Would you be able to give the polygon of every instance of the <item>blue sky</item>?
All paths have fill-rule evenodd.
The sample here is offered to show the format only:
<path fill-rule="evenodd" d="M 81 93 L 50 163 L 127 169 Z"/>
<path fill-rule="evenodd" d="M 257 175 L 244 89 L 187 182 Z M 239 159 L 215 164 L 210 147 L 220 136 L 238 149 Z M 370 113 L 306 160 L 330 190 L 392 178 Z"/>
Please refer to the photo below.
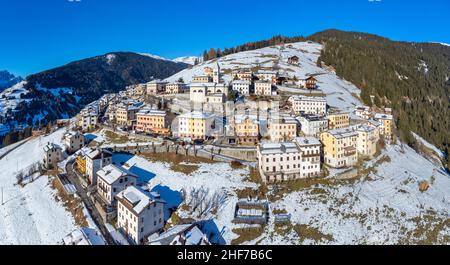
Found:
<path fill-rule="evenodd" d="M 81 2 L 69 2 L 69 0 L 0 0 L 0 69 L 6 69 L 16 74 L 25 75 L 62 65 L 71 61 L 115 51 L 127 51 L 151 53 L 170 58 L 187 55 L 200 55 L 203 50 L 212 47 L 229 47 L 250 41 L 265 39 L 278 34 L 290 36 L 302 35 L 306 36 L 321 30 L 332 28 L 373 33 L 397 40 L 418 41 L 450 42 L 450 0 L 381 0 L 381 2 L 371 2 L 367 0 L 243 0 L 213 1 L 193 0 L 189 1 L 123 0 L 81 0 Z"/>

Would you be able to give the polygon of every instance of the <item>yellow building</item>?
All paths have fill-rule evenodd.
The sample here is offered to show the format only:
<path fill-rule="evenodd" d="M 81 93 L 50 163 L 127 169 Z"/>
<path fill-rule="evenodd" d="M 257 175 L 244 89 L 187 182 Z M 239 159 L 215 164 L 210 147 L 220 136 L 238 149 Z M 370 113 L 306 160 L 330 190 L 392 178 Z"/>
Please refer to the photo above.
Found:
<path fill-rule="evenodd" d="M 212 132 L 214 121 L 214 114 L 210 113 L 203 112 L 197 111 L 186 113 L 178 116 L 178 136 L 181 138 L 191 138 L 192 140 L 196 140 L 200 139 L 205 140 L 207 137 L 212 136 Z"/>
<path fill-rule="evenodd" d="M 297 122 L 294 117 L 286 116 L 277 116 L 269 118 L 268 130 L 269 136 L 271 141 L 278 142 L 293 140 L 297 135 Z"/>
<path fill-rule="evenodd" d="M 85 156 L 80 154 L 76 158 L 75 163 L 77 171 L 81 173 L 82 175 L 86 175 L 86 160 Z"/>
<path fill-rule="evenodd" d="M 237 143 L 241 145 L 256 145 L 259 140 L 259 123 L 255 115 L 236 115 L 234 119 L 235 119 L 235 132 L 237 139 Z"/>
<path fill-rule="evenodd" d="M 349 128 L 344 128 L 340 129 L 337 129 L 321 133 L 320 138 L 323 146 L 324 160 L 325 164 L 335 168 L 339 168 L 350 167 L 356 165 L 358 157 L 357 149 L 357 145 L 358 133 Z"/>
<path fill-rule="evenodd" d="M 380 122 L 382 123 L 382 127 L 380 133 L 387 139 L 392 139 L 393 135 L 393 116 L 389 114 L 377 113 L 375 113 L 374 118 L 375 120 Z"/>
<path fill-rule="evenodd" d="M 121 105 L 117 107 L 116 112 L 116 123 L 120 125 L 126 126 L 130 126 L 135 120 L 136 122 L 136 115 L 139 110 L 139 108 L 134 106 L 126 105 Z"/>
<path fill-rule="evenodd" d="M 330 130 L 342 128 L 350 126 L 350 122 L 349 113 L 333 113 L 328 115 L 327 114 L 328 121 L 328 125 Z"/>
<path fill-rule="evenodd" d="M 170 130 L 167 127 L 166 116 L 166 112 L 157 110 L 149 109 L 141 109 L 136 115 L 137 122 L 136 125 L 136 131 L 148 133 L 166 133 Z"/>

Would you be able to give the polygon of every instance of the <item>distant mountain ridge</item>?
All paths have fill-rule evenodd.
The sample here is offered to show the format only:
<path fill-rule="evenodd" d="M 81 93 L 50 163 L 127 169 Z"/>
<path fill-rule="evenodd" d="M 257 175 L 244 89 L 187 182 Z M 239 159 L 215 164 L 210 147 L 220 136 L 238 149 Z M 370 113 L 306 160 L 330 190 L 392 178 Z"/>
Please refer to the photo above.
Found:
<path fill-rule="evenodd" d="M 0 72 L 0 92 L 1 92 L 5 89 L 10 87 L 22 81 L 23 79 L 22 77 L 18 76 L 16 76 L 5 70 L 1 71 Z"/>
<path fill-rule="evenodd" d="M 103 55 L 72 62 L 66 65 L 28 76 L 25 81 L 24 88 L 29 92 L 22 96 L 22 100 L 15 109 L 13 114 L 9 115 L 2 123 L 36 126 L 37 118 L 41 124 L 60 118 L 74 116 L 87 104 L 96 100 L 106 93 L 117 93 L 129 85 L 146 82 L 156 79 L 163 79 L 176 73 L 188 67 L 189 65 L 129 52 L 113 52 Z"/>

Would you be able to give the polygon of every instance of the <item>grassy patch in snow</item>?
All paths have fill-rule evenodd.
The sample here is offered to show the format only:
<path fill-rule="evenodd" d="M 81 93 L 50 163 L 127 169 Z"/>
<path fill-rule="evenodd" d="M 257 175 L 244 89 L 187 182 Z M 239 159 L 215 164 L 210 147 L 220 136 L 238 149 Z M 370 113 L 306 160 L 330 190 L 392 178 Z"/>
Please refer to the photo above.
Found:
<path fill-rule="evenodd" d="M 212 164 L 217 162 L 205 158 L 199 157 L 187 156 L 179 154 L 171 153 L 147 153 L 145 154 L 141 154 L 141 156 L 148 160 L 152 162 L 162 162 L 170 164 L 170 169 L 176 172 L 180 172 L 188 175 L 193 173 L 199 169 L 199 164 Z"/>
<path fill-rule="evenodd" d="M 110 131 L 105 131 L 105 133 L 104 133 L 108 141 L 114 144 L 123 144 L 129 142 L 130 140 L 127 136 L 118 134 L 114 132 Z"/>
<path fill-rule="evenodd" d="M 256 239 L 261 236 L 265 228 L 261 227 L 250 227 L 248 228 L 236 228 L 232 229 L 232 232 L 238 235 L 239 237 L 231 241 L 231 245 L 239 245 L 245 242 L 250 241 Z"/>
<path fill-rule="evenodd" d="M 322 242 L 333 241 L 334 239 L 332 235 L 322 233 L 319 229 L 309 226 L 305 224 L 297 224 L 293 226 L 293 230 L 297 233 L 300 238 L 300 241 L 303 243 L 305 239 L 309 239 L 316 242 L 317 243 Z"/>

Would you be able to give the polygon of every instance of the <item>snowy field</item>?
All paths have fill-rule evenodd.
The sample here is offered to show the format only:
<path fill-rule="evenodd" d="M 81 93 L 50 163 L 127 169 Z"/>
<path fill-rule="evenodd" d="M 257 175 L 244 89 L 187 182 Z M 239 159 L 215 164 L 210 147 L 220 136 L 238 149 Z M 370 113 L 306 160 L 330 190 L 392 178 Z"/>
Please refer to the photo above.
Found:
<path fill-rule="evenodd" d="M 16 184 L 16 180 L 15 176 L 17 171 L 26 168 L 32 164 L 43 159 L 43 147 L 49 142 L 60 143 L 64 130 L 60 130 L 48 136 L 37 138 L 30 141 L 16 149 L 0 160 L 0 184 L 3 189 L 4 205 L 0 205 L 0 244 L 57 244 L 66 235 L 73 231 L 76 227 L 73 219 L 70 213 L 65 210 L 61 203 L 56 202 L 54 198 L 56 192 L 50 187 L 48 176 L 41 176 L 33 182 L 26 185 L 22 188 Z"/>

